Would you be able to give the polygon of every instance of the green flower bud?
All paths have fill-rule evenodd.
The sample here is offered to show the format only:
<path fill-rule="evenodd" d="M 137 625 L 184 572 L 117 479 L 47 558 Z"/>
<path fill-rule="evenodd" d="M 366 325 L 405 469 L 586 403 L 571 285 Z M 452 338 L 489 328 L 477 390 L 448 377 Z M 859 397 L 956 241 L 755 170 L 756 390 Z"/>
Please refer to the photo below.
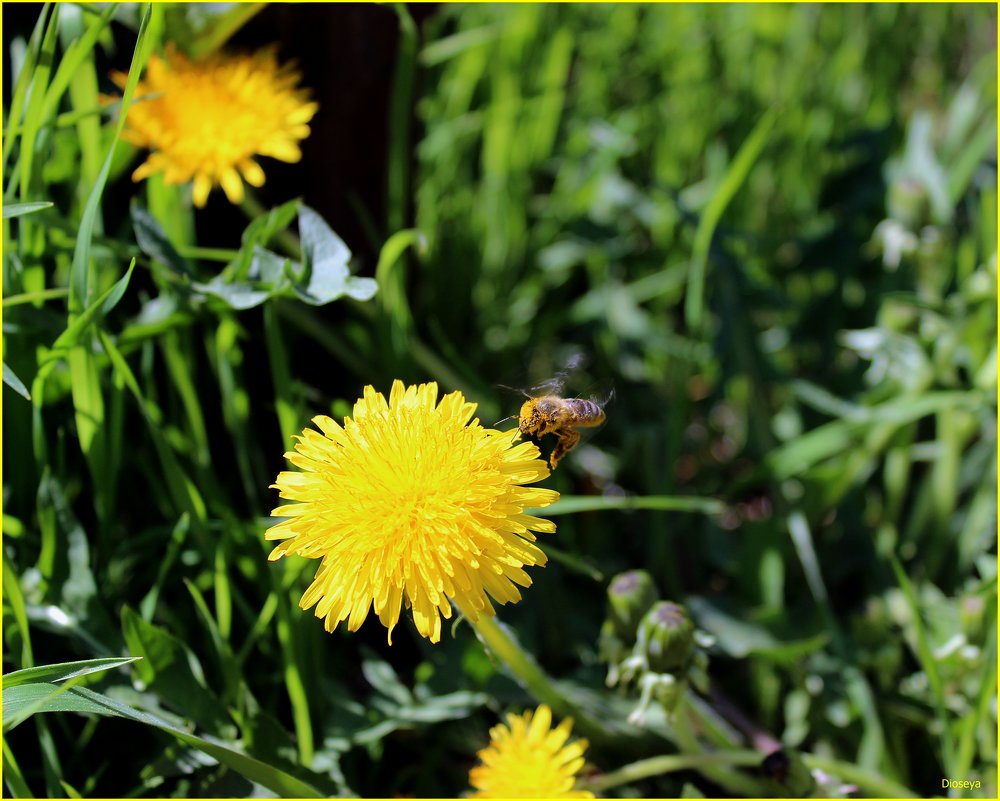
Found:
<path fill-rule="evenodd" d="M 648 572 L 641 570 L 633 570 L 619 574 L 613 578 L 607 590 L 609 608 L 606 620 L 609 625 L 608 632 L 627 646 L 631 646 L 636 640 L 636 632 L 641 619 L 658 599 L 658 591 L 652 578 Z"/>
<path fill-rule="evenodd" d="M 644 655 L 650 671 L 657 673 L 682 672 L 687 668 L 695 647 L 695 627 L 684 607 L 670 602 L 661 601 L 655 604 L 641 620 L 638 630 L 635 651 Z"/>

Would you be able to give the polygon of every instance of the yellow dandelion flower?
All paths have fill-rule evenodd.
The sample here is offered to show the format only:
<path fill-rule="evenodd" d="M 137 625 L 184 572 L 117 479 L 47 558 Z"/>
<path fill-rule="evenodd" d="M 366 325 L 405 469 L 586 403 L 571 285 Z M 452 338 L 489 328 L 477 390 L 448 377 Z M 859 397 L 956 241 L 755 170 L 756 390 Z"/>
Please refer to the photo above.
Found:
<path fill-rule="evenodd" d="M 247 55 L 217 54 L 195 62 L 169 46 L 164 57 L 152 56 L 134 97 L 141 100 L 129 108 L 123 139 L 152 151 L 147 160 L 132 174 L 136 182 L 161 171 L 167 184 L 179 184 L 193 181 L 193 199 L 196 206 L 203 207 L 212 188 L 220 184 L 231 203 L 240 203 L 244 195 L 243 181 L 259 188 L 266 179 L 254 156 L 265 156 L 296 163 L 302 157 L 298 142 L 309 135 L 309 122 L 319 108 L 305 90 L 296 88 L 301 76 L 291 66 L 278 64 L 275 46 Z M 113 80 L 124 88 L 126 75 L 114 72 Z"/>
<path fill-rule="evenodd" d="M 533 714 L 527 710 L 523 715 L 507 714 L 507 725 L 499 724 L 490 730 L 491 743 L 477 754 L 482 764 L 470 770 L 470 784 L 476 789 L 471 798 L 594 798 L 592 792 L 574 789 L 576 775 L 583 766 L 588 741 L 580 739 L 566 745 L 572 725 L 572 718 L 567 718 L 552 730 L 552 712 L 543 704 Z"/>
<path fill-rule="evenodd" d="M 516 442 L 516 433 L 485 429 L 472 417 L 476 407 L 456 391 L 437 401 L 438 387 L 435 383 L 407 387 L 394 381 L 388 401 L 369 385 L 342 426 L 324 415 L 312 419 L 321 432 L 306 428 L 292 451 L 284 456 L 302 472 L 281 472 L 272 486 L 295 504 L 278 507 L 272 514 L 286 519 L 266 531 L 267 540 L 282 540 L 269 555 L 272 560 L 291 554 L 322 559 L 313 581 L 299 602 L 302 609 L 313 607 L 329 632 L 345 619 L 351 632 L 359 628 L 372 608 L 391 636 L 403 603 L 411 609 L 419 634 L 439 642 L 442 616 L 450 619 L 453 601 L 471 621 L 495 614 L 489 597 L 502 604 L 521 600 L 517 586 L 531 586 L 525 567 L 546 564 L 546 556 L 534 543 L 534 532 L 555 532 L 554 523 L 524 513 L 525 508 L 543 508 L 559 498 L 553 490 L 525 486 L 550 474 L 535 444 Z"/>

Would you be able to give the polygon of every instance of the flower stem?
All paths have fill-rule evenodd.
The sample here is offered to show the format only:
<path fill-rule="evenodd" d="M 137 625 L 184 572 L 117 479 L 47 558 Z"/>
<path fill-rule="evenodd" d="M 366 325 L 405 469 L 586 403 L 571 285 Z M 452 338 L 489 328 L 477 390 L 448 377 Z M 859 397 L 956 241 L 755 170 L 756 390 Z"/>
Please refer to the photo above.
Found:
<path fill-rule="evenodd" d="M 673 721 L 677 745 L 684 754 L 678 756 L 691 757 L 695 756 L 713 757 L 698 769 L 702 775 L 733 792 L 754 797 L 760 797 L 768 794 L 762 783 L 752 776 L 733 769 L 731 764 L 727 764 L 723 755 L 735 753 L 746 755 L 748 751 L 706 751 L 696 736 L 691 719 L 699 720 L 698 714 L 693 710 L 689 699 L 685 698 L 675 711 Z M 753 751 L 755 760 L 758 765 L 763 756 L 759 751 Z"/>
<path fill-rule="evenodd" d="M 693 769 L 704 773 L 706 768 L 726 766 L 742 766 L 759 765 L 761 758 L 760 752 L 750 749 L 744 750 L 711 752 L 705 753 L 663 755 L 637 761 L 610 772 L 588 779 L 580 779 L 579 784 L 581 789 L 599 792 L 628 783 L 650 778 L 667 773 Z"/>
<path fill-rule="evenodd" d="M 855 764 L 808 753 L 801 753 L 802 759 L 810 770 L 819 770 L 833 775 L 845 782 L 857 785 L 861 795 L 868 797 L 893 798 L 912 798 L 919 797 L 918 793 L 906 786 L 898 783 L 877 773 L 861 767 Z"/>
<path fill-rule="evenodd" d="M 603 726 L 576 706 L 513 637 L 509 635 L 495 619 L 484 614 L 474 621 L 466 615 L 481 639 L 493 654 L 505 665 L 521 686 L 529 692 L 538 702 L 546 704 L 560 717 L 572 717 L 577 731 L 594 742 L 607 742 L 609 737 Z"/>

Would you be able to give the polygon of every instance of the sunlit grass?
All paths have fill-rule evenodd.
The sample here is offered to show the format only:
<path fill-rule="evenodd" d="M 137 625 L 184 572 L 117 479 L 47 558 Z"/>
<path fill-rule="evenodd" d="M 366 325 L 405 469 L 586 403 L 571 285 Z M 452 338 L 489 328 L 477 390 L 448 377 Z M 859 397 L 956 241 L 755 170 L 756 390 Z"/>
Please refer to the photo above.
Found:
<path fill-rule="evenodd" d="M 444 6 L 426 14 L 375 6 L 352 12 L 395 21 L 401 34 L 384 94 L 363 99 L 387 108 L 384 185 L 347 201 L 369 241 L 343 241 L 328 192 L 305 163 L 294 197 L 248 189 L 229 221 L 187 181 L 130 180 L 145 155 L 120 138 L 145 64 L 171 42 L 195 58 L 219 52 L 248 21 L 306 20 L 299 8 L 45 5 L 31 31 L 5 25 L 10 82 L 3 131 L 4 506 L 3 510 L 4 788 L 10 796 L 447 796 L 470 792 L 469 769 L 502 719 L 545 705 L 590 743 L 573 787 L 610 796 L 805 795 L 857 786 L 857 796 L 996 795 L 997 243 L 995 9 L 988 6 Z M 584 361 L 566 391 L 584 397 L 614 385 L 605 425 L 588 435 L 544 482 L 562 497 L 544 509 L 487 509 L 498 530 L 536 512 L 558 528 L 537 543 L 548 563 L 519 602 L 477 619 L 468 594 L 450 593 L 457 612 L 430 643 L 402 613 L 390 648 L 374 627 L 330 632 L 299 607 L 316 565 L 295 555 L 269 564 L 265 537 L 283 455 L 316 414 L 341 422 L 366 385 L 388 394 L 394 379 L 461 392 L 484 427 L 518 412 L 523 388 L 552 378 L 569 361 Z M 677 665 L 661 667 L 635 641 L 647 608 L 609 641 L 607 589 L 617 574 L 639 568 L 655 578 L 655 599 L 684 606 L 700 632 Z M 339 518 L 323 520 L 328 546 L 355 531 L 358 571 L 382 575 L 365 547 L 393 509 L 366 525 L 350 506 L 378 483 L 393 486 L 391 457 L 365 488 L 339 483 Z M 462 442 L 440 439 L 435 487 L 453 488 Z M 429 598 L 453 576 L 402 559 L 397 578 L 422 567 Z M 310 125 L 339 112 L 349 99 L 328 91 Z M 282 63 L 304 57 L 292 36 L 280 43 Z M 128 73 L 122 93 L 109 82 L 111 68 Z M 374 598 L 355 593 L 352 620 Z M 981 784 L 945 792 L 942 778 Z M 312 9 L 333 26 L 342 9 Z M 493 488 L 485 473 L 468 491 Z M 374 211 L 360 197 L 385 197 Z"/>

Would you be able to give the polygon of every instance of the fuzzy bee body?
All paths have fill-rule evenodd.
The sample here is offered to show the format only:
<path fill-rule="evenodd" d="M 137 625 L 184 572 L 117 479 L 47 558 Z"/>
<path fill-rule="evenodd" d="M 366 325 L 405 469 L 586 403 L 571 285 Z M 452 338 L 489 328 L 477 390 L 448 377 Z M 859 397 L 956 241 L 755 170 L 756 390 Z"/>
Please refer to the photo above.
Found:
<path fill-rule="evenodd" d="M 557 395 L 549 394 L 527 400 L 521 407 L 518 428 L 522 435 L 538 438 L 548 434 L 555 435 L 557 442 L 550 456 L 550 464 L 553 470 L 562 458 L 577 445 L 581 437 L 578 428 L 601 426 L 607 418 L 602 405 L 596 401 L 578 398 L 563 398 Z"/>

